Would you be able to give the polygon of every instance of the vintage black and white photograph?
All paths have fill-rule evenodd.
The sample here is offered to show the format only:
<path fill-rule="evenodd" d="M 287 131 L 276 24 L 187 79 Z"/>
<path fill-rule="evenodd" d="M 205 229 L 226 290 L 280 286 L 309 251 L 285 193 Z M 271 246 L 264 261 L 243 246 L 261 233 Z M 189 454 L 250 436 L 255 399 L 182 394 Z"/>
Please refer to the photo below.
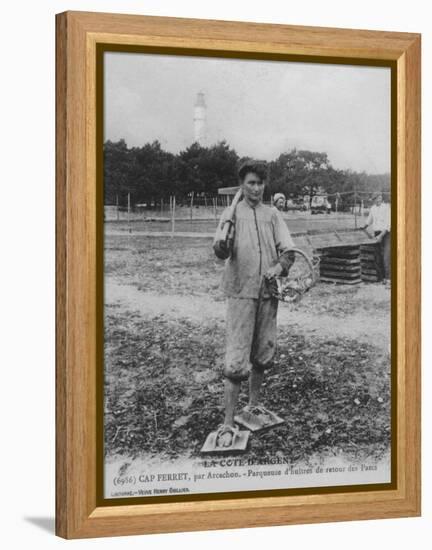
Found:
<path fill-rule="evenodd" d="M 106 499 L 383 484 L 391 483 L 392 408 L 391 391 L 391 68 L 380 66 L 244 59 L 107 51 L 103 55 L 103 100 L 104 296 L 104 495 Z"/>

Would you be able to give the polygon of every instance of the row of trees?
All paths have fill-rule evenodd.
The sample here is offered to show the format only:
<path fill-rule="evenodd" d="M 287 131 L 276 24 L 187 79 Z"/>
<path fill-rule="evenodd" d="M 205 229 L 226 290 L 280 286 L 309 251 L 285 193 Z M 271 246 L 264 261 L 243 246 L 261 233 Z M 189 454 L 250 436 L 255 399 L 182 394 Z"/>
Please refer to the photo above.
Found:
<path fill-rule="evenodd" d="M 178 201 L 186 200 L 192 192 L 197 196 L 213 197 L 217 195 L 218 188 L 238 185 L 237 174 L 238 165 L 244 160 L 224 141 L 209 147 L 203 147 L 196 142 L 177 155 L 164 151 L 158 141 L 139 147 L 128 148 L 124 139 L 117 142 L 107 141 L 104 145 L 104 184 L 105 204 L 116 204 L 125 205 L 130 192 L 132 204 L 147 203 L 156 203 L 175 195 Z M 388 174 L 374 175 L 333 169 L 326 153 L 293 149 L 268 163 L 268 177 L 267 198 L 276 192 L 282 192 L 288 197 L 302 197 L 306 194 L 311 197 L 321 191 L 328 193 L 331 199 L 339 194 L 343 202 L 352 203 L 355 196 L 360 197 L 377 190 L 390 192 L 390 179 Z"/>

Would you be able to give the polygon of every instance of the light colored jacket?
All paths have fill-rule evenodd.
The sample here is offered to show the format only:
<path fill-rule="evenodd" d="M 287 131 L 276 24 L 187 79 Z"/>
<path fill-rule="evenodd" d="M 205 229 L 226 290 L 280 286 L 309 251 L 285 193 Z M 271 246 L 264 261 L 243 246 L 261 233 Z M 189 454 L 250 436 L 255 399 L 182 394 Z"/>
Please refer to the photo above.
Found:
<path fill-rule="evenodd" d="M 373 205 L 370 210 L 369 215 L 366 222 L 367 226 L 372 226 L 373 231 L 390 231 L 390 204 L 382 202 L 379 206 L 377 205 Z"/>
<path fill-rule="evenodd" d="M 246 201 L 242 200 L 236 207 L 235 220 L 235 233 L 232 254 L 225 262 L 225 267 L 222 282 L 222 288 L 226 296 L 241 298 L 252 298 L 256 299 L 260 296 L 260 292 L 263 276 L 269 268 L 277 264 L 280 255 L 293 248 L 294 244 L 287 226 L 278 210 L 267 206 L 261 203 L 255 207 L 250 207 Z M 228 208 L 222 214 L 213 242 L 220 240 L 222 236 L 222 231 Z M 269 297 L 269 294 L 264 287 L 261 297 Z"/>

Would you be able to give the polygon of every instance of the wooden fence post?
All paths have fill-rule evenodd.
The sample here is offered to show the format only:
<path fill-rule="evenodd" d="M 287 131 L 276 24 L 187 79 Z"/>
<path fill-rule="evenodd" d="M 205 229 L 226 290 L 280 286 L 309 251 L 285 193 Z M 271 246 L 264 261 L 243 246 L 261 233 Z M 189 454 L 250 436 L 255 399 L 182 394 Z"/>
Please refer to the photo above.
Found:
<path fill-rule="evenodd" d="M 217 198 L 213 197 L 213 205 L 215 221 L 217 220 L 217 212 L 216 199 Z"/>
<path fill-rule="evenodd" d="M 176 199 L 175 194 L 172 198 L 171 203 L 171 237 L 173 237 L 175 232 L 175 213 L 176 203 Z"/>
<path fill-rule="evenodd" d="M 131 232 L 130 221 L 130 191 L 128 194 L 127 212 L 127 220 L 129 233 Z"/>
<path fill-rule="evenodd" d="M 192 222 L 193 216 L 193 206 L 194 196 L 194 192 L 193 190 L 191 194 L 190 211 L 190 219 Z"/>

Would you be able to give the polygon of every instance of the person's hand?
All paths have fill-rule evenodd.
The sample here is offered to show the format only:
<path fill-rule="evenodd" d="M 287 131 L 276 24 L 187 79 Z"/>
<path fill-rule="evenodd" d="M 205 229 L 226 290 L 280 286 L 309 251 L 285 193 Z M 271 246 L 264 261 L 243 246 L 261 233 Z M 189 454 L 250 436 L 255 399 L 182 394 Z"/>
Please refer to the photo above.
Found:
<path fill-rule="evenodd" d="M 276 277 L 280 276 L 283 270 L 282 266 L 278 263 L 274 266 L 270 267 L 267 271 L 264 276 L 266 279 L 270 280 Z"/>
<path fill-rule="evenodd" d="M 294 265 L 295 261 L 295 254 L 293 251 L 289 251 L 282 254 L 279 260 L 279 262 L 282 266 L 282 270 L 280 274 L 281 277 L 287 277 L 289 274 L 291 267 Z"/>
<path fill-rule="evenodd" d="M 216 256 L 220 259 L 224 260 L 228 258 L 230 254 L 230 250 L 229 246 L 227 242 L 223 240 L 219 240 L 214 243 L 213 248 Z"/>
<path fill-rule="evenodd" d="M 384 230 L 382 231 L 377 235 L 376 240 L 377 242 L 381 243 L 383 239 L 387 232 L 388 231 Z"/>

